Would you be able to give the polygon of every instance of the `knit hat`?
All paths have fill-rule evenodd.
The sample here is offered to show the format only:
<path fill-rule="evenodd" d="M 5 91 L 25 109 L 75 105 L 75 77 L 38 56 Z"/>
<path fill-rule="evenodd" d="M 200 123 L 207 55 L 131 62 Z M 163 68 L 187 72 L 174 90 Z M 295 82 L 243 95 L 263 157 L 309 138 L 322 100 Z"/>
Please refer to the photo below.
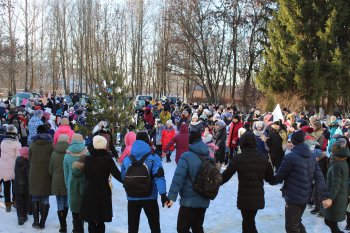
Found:
<path fill-rule="evenodd" d="M 342 158 L 348 157 L 350 154 L 349 148 L 347 147 L 342 147 L 341 143 L 337 141 L 338 142 L 335 142 L 332 146 L 332 150 L 333 156 L 337 157 Z"/>
<path fill-rule="evenodd" d="M 309 134 L 313 133 L 313 128 L 309 126 L 304 126 L 300 128 L 304 133 L 309 133 Z"/>
<path fill-rule="evenodd" d="M 195 113 L 192 115 L 192 119 L 198 119 L 198 115 L 199 114 Z"/>
<path fill-rule="evenodd" d="M 18 132 L 17 128 L 13 125 L 8 125 L 6 129 L 6 132 L 9 133 L 13 134 L 17 134 Z"/>
<path fill-rule="evenodd" d="M 68 142 L 69 140 L 69 136 L 65 134 L 61 134 L 58 139 L 58 142 Z"/>
<path fill-rule="evenodd" d="M 150 141 L 148 133 L 144 131 L 139 131 L 141 132 L 137 132 L 136 136 L 136 140 L 141 140 L 147 143 L 149 143 L 149 139 Z"/>
<path fill-rule="evenodd" d="M 201 139 L 201 132 L 199 131 L 191 131 L 189 135 L 189 144 L 192 144 L 196 142 Z"/>
<path fill-rule="evenodd" d="M 218 121 L 214 124 L 220 128 L 218 129 L 221 129 L 225 127 L 226 127 L 226 125 L 224 121 L 220 120 L 221 121 Z"/>
<path fill-rule="evenodd" d="M 294 144 L 292 145 L 297 145 L 303 143 L 305 140 L 305 135 L 304 131 L 300 130 L 296 130 L 298 131 L 294 131 L 291 137 L 291 142 Z"/>
<path fill-rule="evenodd" d="M 84 142 L 84 139 L 82 135 L 80 134 L 73 134 L 72 137 L 72 143 L 73 141 L 78 142 Z"/>
<path fill-rule="evenodd" d="M 93 137 L 93 145 L 94 149 L 106 149 L 107 143 L 107 141 L 105 137 L 98 135 L 97 135 Z"/>
<path fill-rule="evenodd" d="M 62 118 L 61 123 L 60 121 L 60 125 L 69 125 L 69 119 L 67 118 Z"/>
<path fill-rule="evenodd" d="M 168 120 L 166 123 L 166 125 L 170 125 L 173 126 L 173 124 L 172 120 Z"/>
<path fill-rule="evenodd" d="M 29 147 L 23 147 L 18 151 L 20 152 L 20 156 L 25 157 L 23 158 L 28 158 L 29 156 Z"/>

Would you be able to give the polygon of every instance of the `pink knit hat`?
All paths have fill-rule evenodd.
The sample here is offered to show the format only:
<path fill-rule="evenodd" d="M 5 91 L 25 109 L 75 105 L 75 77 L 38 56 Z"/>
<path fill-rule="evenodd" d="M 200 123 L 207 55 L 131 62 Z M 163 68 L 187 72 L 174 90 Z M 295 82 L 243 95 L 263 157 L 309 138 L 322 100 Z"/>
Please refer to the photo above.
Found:
<path fill-rule="evenodd" d="M 28 159 L 29 153 L 29 147 L 22 147 L 19 152 L 20 152 L 20 156 L 21 156 Z"/>

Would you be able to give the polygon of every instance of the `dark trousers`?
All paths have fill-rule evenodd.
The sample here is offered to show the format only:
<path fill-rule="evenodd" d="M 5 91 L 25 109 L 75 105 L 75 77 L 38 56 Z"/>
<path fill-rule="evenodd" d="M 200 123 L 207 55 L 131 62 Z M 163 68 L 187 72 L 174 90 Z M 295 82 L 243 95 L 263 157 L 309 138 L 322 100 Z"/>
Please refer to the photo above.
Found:
<path fill-rule="evenodd" d="M 105 233 L 105 223 L 101 222 L 103 223 L 97 223 L 89 222 L 88 225 L 88 232 L 91 233 Z"/>
<path fill-rule="evenodd" d="M 162 145 L 156 145 L 156 153 L 162 160 Z"/>
<path fill-rule="evenodd" d="M 257 210 L 241 210 L 241 214 L 243 219 L 242 224 L 242 232 L 245 233 L 258 233 L 257 229 L 256 228 L 255 221 L 255 217 L 257 213 Z"/>
<path fill-rule="evenodd" d="M 272 164 L 275 169 L 275 171 L 278 171 L 279 168 L 283 158 L 282 156 L 271 156 L 271 160 Z"/>
<path fill-rule="evenodd" d="M 5 203 L 11 203 L 11 187 L 12 181 L 10 180 L 6 181 L 3 181 L 4 187 L 4 191 Z M 13 199 L 15 199 L 15 195 L 13 193 Z"/>
<path fill-rule="evenodd" d="M 302 223 L 302 216 L 305 210 L 307 204 L 301 205 L 286 204 L 285 209 L 285 228 L 287 233 L 306 233 L 306 231 L 304 226 Z"/>
<path fill-rule="evenodd" d="M 204 233 L 203 226 L 203 224 L 205 216 L 206 208 L 193 208 L 185 207 L 181 206 L 179 210 L 177 225 L 177 229 L 178 233 L 190 233 L 190 232 L 190 228 L 192 230 L 191 232 L 194 233 Z"/>
<path fill-rule="evenodd" d="M 139 201 L 128 201 L 128 225 L 129 233 L 138 233 L 139 229 L 139 226 L 141 210 L 143 209 L 148 220 L 149 225 L 151 230 L 151 233 L 159 233 L 161 232 L 160 227 L 160 219 L 159 208 L 157 200 L 141 200 Z"/>
<path fill-rule="evenodd" d="M 16 200 L 17 216 L 19 217 L 23 217 L 27 215 L 28 214 L 29 200 L 29 195 L 28 193 L 22 194 L 18 194 L 17 192 L 16 196 Z"/>
<path fill-rule="evenodd" d="M 333 221 L 331 221 L 327 219 L 325 219 L 325 224 L 330 228 L 331 232 L 332 233 L 338 233 L 342 232 L 342 230 L 341 232 L 338 226 L 338 223 Z"/>

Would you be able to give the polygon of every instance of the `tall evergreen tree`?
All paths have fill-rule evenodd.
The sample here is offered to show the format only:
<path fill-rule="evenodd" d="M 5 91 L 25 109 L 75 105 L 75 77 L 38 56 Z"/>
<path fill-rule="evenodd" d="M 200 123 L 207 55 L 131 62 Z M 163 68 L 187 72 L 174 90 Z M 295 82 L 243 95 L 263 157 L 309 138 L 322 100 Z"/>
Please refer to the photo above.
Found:
<path fill-rule="evenodd" d="M 303 95 L 309 104 L 325 105 L 325 100 L 329 100 L 327 106 L 330 111 L 334 104 L 340 97 L 344 95 L 344 86 L 350 83 L 349 63 L 350 39 L 350 2 L 347 0 L 277 0 L 278 6 L 271 20 L 268 25 L 268 32 L 269 44 L 266 48 L 265 55 L 265 63 L 257 78 L 258 83 L 260 88 L 265 91 L 271 91 L 276 94 L 286 91 L 294 91 Z"/>

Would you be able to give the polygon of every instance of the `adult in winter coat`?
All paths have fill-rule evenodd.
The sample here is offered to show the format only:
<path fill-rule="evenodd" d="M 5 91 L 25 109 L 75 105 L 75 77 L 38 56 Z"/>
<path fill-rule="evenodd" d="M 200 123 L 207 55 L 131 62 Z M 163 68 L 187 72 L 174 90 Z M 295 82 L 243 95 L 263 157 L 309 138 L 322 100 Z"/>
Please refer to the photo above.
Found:
<path fill-rule="evenodd" d="M 9 212 L 11 211 L 11 184 L 15 178 L 15 174 L 14 170 L 15 166 L 16 158 L 20 155 L 19 150 L 21 149 L 21 145 L 18 139 L 16 126 L 12 125 L 8 125 L 5 136 L 0 145 L 1 150 L 0 165 L 0 180 L 3 180 L 4 186 L 4 191 L 6 211 Z"/>
<path fill-rule="evenodd" d="M 184 123 L 188 125 L 189 125 L 190 121 L 189 116 L 189 112 L 186 110 L 184 110 L 181 115 L 180 119 L 177 125 L 178 129 L 180 127 L 182 123 Z"/>
<path fill-rule="evenodd" d="M 237 171 L 238 175 L 238 180 L 239 182 L 237 200 L 237 208 L 240 209 L 243 218 L 242 225 L 243 232 L 258 232 L 255 225 L 255 217 L 259 209 L 263 209 L 265 207 L 264 192 L 264 179 L 268 182 L 272 180 L 273 174 L 272 166 L 268 159 L 267 155 L 257 151 L 257 145 L 255 135 L 250 132 L 245 132 L 240 139 L 240 146 L 242 153 L 235 156 L 223 173 L 223 183 L 227 182 Z"/>
<path fill-rule="evenodd" d="M 28 139 L 28 144 L 29 146 L 32 141 L 32 137 L 36 136 L 37 134 L 37 129 L 39 125 L 43 125 L 42 116 L 43 118 L 43 111 L 41 110 L 36 110 L 35 109 L 34 114 L 30 119 L 28 125 L 29 130 Z"/>
<path fill-rule="evenodd" d="M 188 126 L 184 123 L 180 126 L 180 130 L 178 134 L 170 140 L 170 142 L 166 145 L 165 150 L 166 153 L 172 145 L 173 147 L 175 143 L 176 145 L 176 154 L 175 161 L 177 164 L 180 158 L 183 153 L 188 151 L 189 147 L 188 137 L 189 139 Z"/>
<path fill-rule="evenodd" d="M 94 149 L 90 152 L 90 156 L 86 156 L 85 159 L 86 187 L 86 191 L 81 208 L 81 218 L 89 223 L 89 232 L 105 232 L 105 226 L 104 222 L 112 222 L 112 200 L 111 190 L 109 184 L 109 178 L 110 174 L 120 182 L 122 183 L 121 174 L 107 150 L 107 140 L 102 136 L 96 135 L 93 139 L 93 145 Z"/>
<path fill-rule="evenodd" d="M 314 131 L 311 135 L 319 144 L 323 152 L 324 150 L 325 152 L 327 145 L 327 140 L 324 135 L 324 131 L 320 122 L 319 121 L 315 121 L 311 126 L 312 127 Z"/>
<path fill-rule="evenodd" d="M 239 143 L 239 138 L 238 133 L 239 129 L 243 127 L 243 125 L 241 121 L 241 117 L 237 114 L 233 116 L 232 122 L 229 126 L 229 132 L 227 136 L 227 139 L 226 146 L 230 148 L 230 159 L 232 159 L 234 154 L 238 153 L 237 152 L 238 147 Z"/>
<path fill-rule="evenodd" d="M 190 123 L 189 128 L 189 132 L 196 131 L 201 133 L 204 129 L 204 126 L 202 121 L 199 121 L 199 118 L 197 113 L 194 113 L 192 116 L 192 121 Z"/>
<path fill-rule="evenodd" d="M 165 109 L 165 107 L 162 112 L 161 112 L 159 116 L 160 120 L 164 126 L 166 124 L 167 122 L 167 121 L 171 119 L 171 115 L 169 111 L 169 109 Z"/>
<path fill-rule="evenodd" d="M 69 125 L 69 121 L 68 118 L 63 118 L 60 123 L 60 125 L 54 135 L 54 145 L 56 145 L 61 134 L 62 135 L 67 135 L 69 137 L 69 141 L 68 141 L 70 144 L 74 132 Z"/>
<path fill-rule="evenodd" d="M 68 203 L 67 192 L 65 183 L 64 179 L 63 164 L 64 156 L 69 145 L 69 139 L 68 135 L 62 134 L 58 139 L 58 143 L 54 146 L 54 150 L 51 155 L 49 167 L 49 173 L 52 179 L 51 188 L 52 194 L 56 196 L 57 206 L 57 212 L 60 224 L 60 232 L 66 232 L 67 228 L 66 219 L 68 211 Z"/>
<path fill-rule="evenodd" d="M 283 139 L 281 136 L 281 130 L 282 132 L 280 121 L 277 121 L 272 124 L 268 134 L 268 138 L 266 142 L 267 145 L 269 149 L 272 162 L 273 165 L 276 171 L 277 171 L 280 165 L 284 155 L 283 144 Z"/>
<path fill-rule="evenodd" d="M 118 153 L 114 145 L 114 138 L 111 132 L 108 128 L 108 123 L 105 121 L 101 121 L 93 130 L 93 136 L 99 135 L 105 137 L 105 138 L 107 141 L 107 148 L 106 148 L 109 154 L 113 157 L 118 158 Z M 88 146 L 89 150 L 91 150 L 93 149 L 93 145 L 91 144 Z"/>
<path fill-rule="evenodd" d="M 125 146 L 126 146 L 122 154 L 119 159 L 119 163 L 121 163 L 122 165 L 124 158 L 130 155 L 130 154 L 133 143 L 136 141 L 136 135 L 135 133 L 131 131 L 126 134 L 125 137 L 124 142 L 125 140 Z"/>
<path fill-rule="evenodd" d="M 73 163 L 79 161 L 83 157 L 88 154 L 82 134 L 74 134 L 72 137 L 72 142 L 67 149 L 67 152 L 64 157 L 63 163 L 63 167 L 65 183 L 67 190 L 69 207 L 72 213 L 73 219 L 73 232 L 83 233 L 83 222 L 80 216 L 80 211 L 83 193 L 85 190 L 85 173 L 79 169 L 74 172 Z"/>
<path fill-rule="evenodd" d="M 224 121 L 221 120 L 215 123 L 215 132 L 214 139 L 215 143 L 218 148 L 215 153 L 215 160 L 217 168 L 220 170 L 225 158 L 225 146 L 227 134 L 226 131 L 226 125 Z"/>
<path fill-rule="evenodd" d="M 322 200 L 326 199 L 328 195 L 323 175 L 314 157 L 312 156 L 308 146 L 304 142 L 305 135 L 303 131 L 299 130 L 292 133 L 291 140 L 294 146 L 291 153 L 287 154 L 284 158 L 278 170 L 274 176 L 273 181 L 269 184 L 277 184 L 285 181 L 282 190 L 282 194 L 286 202 L 285 211 L 285 228 L 287 233 L 298 232 L 306 232 L 301 220 L 307 204 L 311 198 L 312 190 L 312 183 L 314 179 Z"/>
<path fill-rule="evenodd" d="M 145 113 L 143 117 L 144 117 L 145 127 L 146 129 L 150 131 L 154 126 L 155 122 L 152 111 L 151 112 L 151 108 L 147 107 L 145 111 Z"/>
<path fill-rule="evenodd" d="M 173 124 L 171 120 L 169 120 L 166 122 L 166 126 L 162 131 L 162 136 L 161 140 L 162 144 L 162 150 L 164 154 L 166 151 L 166 160 L 167 162 L 171 162 L 170 156 L 171 156 L 172 151 L 174 151 L 174 146 L 169 146 L 171 147 L 167 148 L 166 147 L 173 138 L 175 135 L 175 130 L 173 126 Z"/>
<path fill-rule="evenodd" d="M 190 151 L 183 154 L 180 159 L 175 172 L 170 188 L 168 196 L 170 200 L 169 207 L 176 201 L 179 193 L 181 198 L 180 203 L 180 209 L 178 214 L 177 227 L 177 232 L 189 232 L 191 228 L 193 232 L 203 233 L 203 225 L 206 209 L 209 207 L 210 199 L 204 198 L 193 190 L 193 185 L 191 181 L 195 179 L 202 165 L 202 161 L 194 153 L 200 154 L 200 156 L 205 156 L 210 158 L 208 148 L 202 141 L 200 132 L 190 132 L 189 144 L 190 142 Z"/>
<path fill-rule="evenodd" d="M 29 182 L 28 178 L 29 174 L 29 148 L 27 147 L 22 147 L 20 150 L 20 156 L 16 158 L 15 170 L 14 191 L 16 195 L 16 208 L 17 212 L 18 222 L 19 225 L 23 225 L 28 219 L 29 196 Z"/>
<path fill-rule="evenodd" d="M 135 233 L 139 232 L 139 228 L 140 214 L 142 209 L 143 209 L 147 217 L 151 231 L 153 233 L 160 233 L 160 219 L 159 208 L 157 200 L 158 196 L 158 192 L 160 194 L 163 206 L 168 200 L 166 197 L 166 182 L 164 176 L 164 171 L 162 165 L 161 159 L 157 155 L 153 155 L 149 146 L 149 140 L 148 136 L 146 132 L 139 132 L 137 135 L 137 139 L 132 147 L 131 154 L 134 155 L 134 158 L 139 161 L 145 154 L 150 153 L 146 159 L 145 163 L 152 177 L 152 191 L 150 195 L 146 197 L 133 197 L 127 196 L 128 202 L 128 223 L 129 233 Z M 132 160 L 128 156 L 123 162 L 121 169 L 122 180 L 124 180 L 128 170 L 132 164 Z"/>
<path fill-rule="evenodd" d="M 329 197 L 324 204 L 326 208 L 324 211 L 325 223 L 330 229 L 332 233 L 340 233 L 337 222 L 340 222 L 344 220 L 346 215 L 346 209 L 348 201 L 348 185 L 349 169 L 348 165 L 346 161 L 350 154 L 348 147 L 342 147 L 341 143 L 335 142 L 332 147 L 332 152 L 334 160 L 330 166 L 327 173 L 327 186 L 330 193 Z"/>
<path fill-rule="evenodd" d="M 45 224 L 48 214 L 50 205 L 49 204 L 49 197 L 51 194 L 51 180 L 49 172 L 49 164 L 51 155 L 53 150 L 52 143 L 52 137 L 47 133 L 47 129 L 44 125 L 39 125 L 37 131 L 37 135 L 32 138 L 32 143 L 30 144 L 29 155 L 30 164 L 29 181 L 29 191 L 30 195 L 32 195 L 33 213 L 34 222 L 32 226 L 35 228 L 45 228 Z M 41 218 L 39 223 L 39 212 Z"/>

